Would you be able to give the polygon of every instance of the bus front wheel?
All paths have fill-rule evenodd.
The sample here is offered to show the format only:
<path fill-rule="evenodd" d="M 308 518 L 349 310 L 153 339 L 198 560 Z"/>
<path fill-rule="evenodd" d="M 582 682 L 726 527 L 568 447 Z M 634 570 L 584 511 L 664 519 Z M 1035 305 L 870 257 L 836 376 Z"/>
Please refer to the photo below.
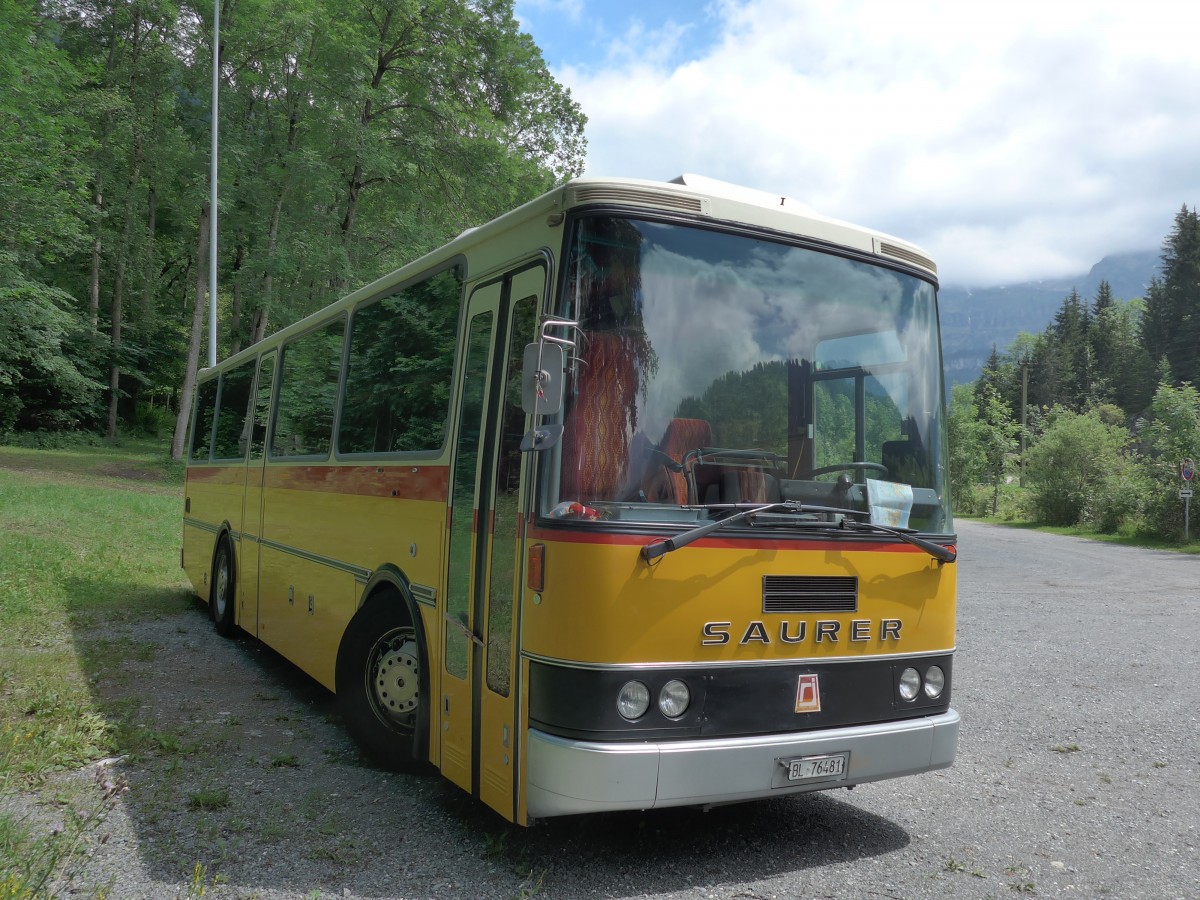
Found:
<path fill-rule="evenodd" d="M 236 629 L 234 603 L 235 576 L 233 558 L 228 539 L 224 536 L 218 541 L 214 559 L 210 605 L 210 614 L 218 634 L 225 637 L 232 637 Z"/>
<path fill-rule="evenodd" d="M 339 649 L 336 670 L 336 692 L 339 709 L 348 731 L 368 756 L 387 769 L 412 771 L 423 769 L 426 762 L 423 745 L 428 714 L 428 679 L 424 652 L 416 629 L 409 619 L 399 597 L 383 596 L 374 598 L 361 608 L 349 624 Z"/>

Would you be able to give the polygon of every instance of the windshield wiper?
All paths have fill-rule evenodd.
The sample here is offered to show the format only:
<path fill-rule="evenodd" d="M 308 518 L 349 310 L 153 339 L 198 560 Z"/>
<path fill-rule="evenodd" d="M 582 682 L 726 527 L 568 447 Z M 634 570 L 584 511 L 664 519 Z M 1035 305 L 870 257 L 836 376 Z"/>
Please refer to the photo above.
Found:
<path fill-rule="evenodd" d="M 955 562 L 957 554 L 954 550 L 916 536 L 908 531 L 874 523 L 853 520 L 847 517 L 869 515 L 864 511 L 831 507 L 803 505 L 798 501 L 782 501 L 741 510 L 725 518 L 695 527 L 672 538 L 655 541 L 642 547 L 640 554 L 648 563 L 668 553 L 685 546 L 725 526 L 748 519 L 758 514 L 779 510 L 797 514 L 841 514 L 845 516 L 839 524 L 823 523 L 825 527 L 849 530 L 864 529 L 885 533 L 894 536 L 923 550 L 943 563 Z"/>
<path fill-rule="evenodd" d="M 907 530 L 890 527 L 867 521 L 855 521 L 844 518 L 838 527 L 847 530 L 865 529 L 885 533 L 896 537 L 923 550 L 936 559 L 944 563 L 955 562 L 957 554 L 955 550 L 916 536 Z"/>
<path fill-rule="evenodd" d="M 796 513 L 827 511 L 823 508 L 806 507 L 797 501 L 776 502 L 741 510 L 725 518 L 704 524 L 686 531 L 672 538 L 659 540 L 643 546 L 640 552 L 643 559 L 649 562 L 695 541 L 712 532 L 731 524 L 745 520 L 756 514 L 778 509 Z"/>

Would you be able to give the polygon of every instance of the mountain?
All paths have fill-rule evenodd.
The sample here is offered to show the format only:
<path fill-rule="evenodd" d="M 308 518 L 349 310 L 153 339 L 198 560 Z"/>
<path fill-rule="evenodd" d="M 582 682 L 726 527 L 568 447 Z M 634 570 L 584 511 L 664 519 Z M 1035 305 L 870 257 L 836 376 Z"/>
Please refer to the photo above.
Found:
<path fill-rule="evenodd" d="M 940 316 L 947 385 L 972 381 L 977 378 L 994 346 L 1003 353 L 1020 332 L 1041 333 L 1046 327 L 1073 288 L 1091 303 L 1101 281 L 1108 281 L 1115 299 L 1142 298 L 1152 278 L 1159 274 L 1161 261 L 1158 250 L 1106 256 L 1085 275 L 982 289 L 945 285 L 939 291 Z"/>

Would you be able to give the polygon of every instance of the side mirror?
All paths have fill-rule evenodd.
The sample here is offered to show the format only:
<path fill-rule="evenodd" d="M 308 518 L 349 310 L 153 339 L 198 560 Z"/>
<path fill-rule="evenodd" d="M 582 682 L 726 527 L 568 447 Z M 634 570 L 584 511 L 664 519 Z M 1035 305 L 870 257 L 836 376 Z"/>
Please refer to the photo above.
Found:
<path fill-rule="evenodd" d="M 521 387 L 523 412 L 537 416 L 555 414 L 561 409 L 564 383 L 564 355 L 562 346 L 542 341 L 528 344 L 524 349 Z"/>
<path fill-rule="evenodd" d="M 549 449 L 556 445 L 562 437 L 564 426 L 560 424 L 535 426 L 531 431 L 524 435 L 519 448 L 521 452 L 540 451 Z"/>

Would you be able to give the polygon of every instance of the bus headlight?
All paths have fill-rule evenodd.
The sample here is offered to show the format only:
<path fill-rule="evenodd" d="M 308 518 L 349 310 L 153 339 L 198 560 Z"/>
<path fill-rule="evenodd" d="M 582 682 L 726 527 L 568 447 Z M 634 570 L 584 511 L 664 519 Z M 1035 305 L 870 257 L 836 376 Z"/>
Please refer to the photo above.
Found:
<path fill-rule="evenodd" d="M 899 679 L 898 689 L 901 697 L 906 701 L 913 701 L 921 690 L 922 682 L 920 674 L 916 669 L 910 667 L 903 670 Z"/>
<path fill-rule="evenodd" d="M 940 667 L 935 665 L 930 667 L 926 674 L 924 682 L 924 693 L 930 699 L 937 699 L 943 692 L 945 685 L 945 677 L 944 672 Z"/>
<path fill-rule="evenodd" d="M 684 682 L 679 680 L 671 680 L 666 683 L 660 691 L 658 699 L 658 706 L 663 715 L 672 719 L 682 716 L 686 711 L 690 703 L 690 690 Z"/>
<path fill-rule="evenodd" d="M 636 720 L 646 713 L 650 702 L 650 692 L 646 685 L 638 681 L 629 681 L 621 688 L 617 700 L 617 707 L 621 716 L 628 720 Z"/>

